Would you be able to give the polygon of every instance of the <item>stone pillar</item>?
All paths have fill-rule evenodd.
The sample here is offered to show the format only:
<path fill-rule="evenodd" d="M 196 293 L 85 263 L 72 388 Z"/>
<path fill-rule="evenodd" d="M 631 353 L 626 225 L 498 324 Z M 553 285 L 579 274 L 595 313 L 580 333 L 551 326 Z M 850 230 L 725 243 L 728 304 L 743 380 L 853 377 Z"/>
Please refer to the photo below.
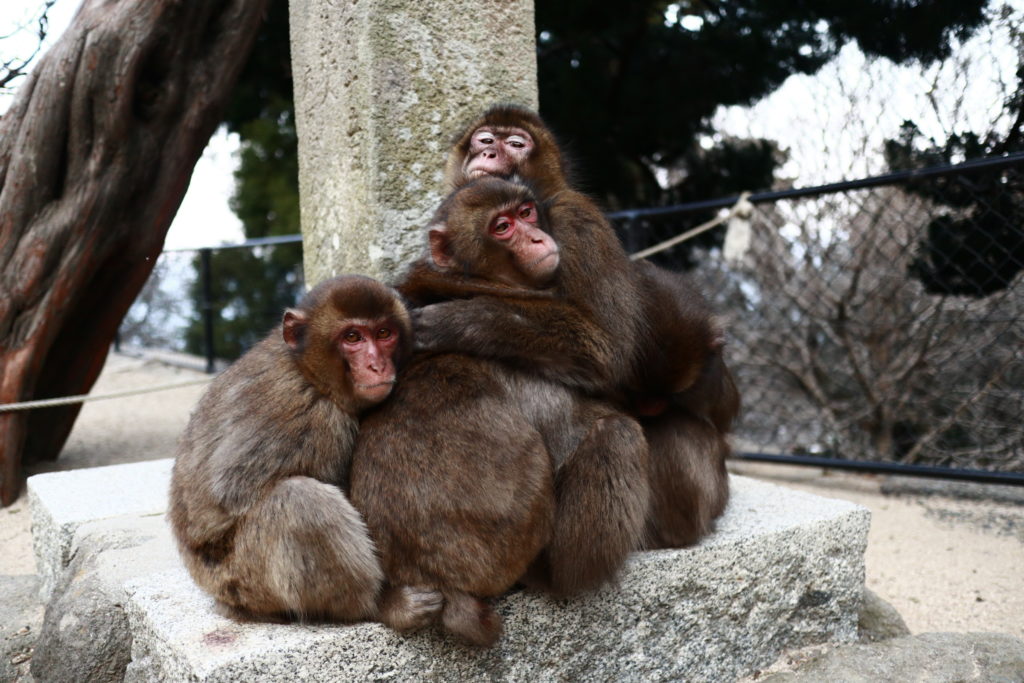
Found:
<path fill-rule="evenodd" d="M 389 282 L 426 246 L 422 228 L 441 198 L 442 169 L 452 135 L 482 109 L 495 102 L 515 102 L 536 108 L 537 100 L 533 2 L 529 0 L 451 0 L 425 3 L 418 0 L 289 0 L 296 117 L 299 136 L 299 182 L 306 282 L 311 285 L 339 273 L 363 273 Z"/>

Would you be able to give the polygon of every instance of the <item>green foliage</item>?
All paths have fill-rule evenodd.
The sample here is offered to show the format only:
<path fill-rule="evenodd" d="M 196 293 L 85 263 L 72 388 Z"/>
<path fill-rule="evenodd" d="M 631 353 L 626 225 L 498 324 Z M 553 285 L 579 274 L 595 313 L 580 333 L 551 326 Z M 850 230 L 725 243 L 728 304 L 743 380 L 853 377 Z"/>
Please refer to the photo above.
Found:
<path fill-rule="evenodd" d="M 929 221 L 908 271 L 932 293 L 981 297 L 1006 288 L 1024 266 L 1024 175 L 1017 166 L 975 172 L 969 175 L 909 184 L 908 190 L 948 210 Z M 1024 151 L 1024 71 L 1019 70 L 1017 88 L 1006 103 L 1007 110 L 1018 112 L 1006 134 L 967 132 L 950 134 L 943 142 L 926 137 L 913 121 L 905 121 L 898 137 L 885 143 L 886 161 L 893 170 L 902 170 L 942 165 Z"/>
<path fill-rule="evenodd" d="M 226 121 L 228 129 L 239 134 L 241 143 L 239 168 L 235 171 L 236 190 L 229 204 L 243 224 L 245 236 L 250 239 L 299 233 L 297 138 L 293 110 L 286 0 L 274 0 L 248 63 L 233 94 Z M 211 286 L 214 311 L 214 353 L 217 358 L 236 359 L 280 322 L 283 309 L 294 304 L 303 290 L 301 269 L 302 253 L 300 243 L 269 247 L 214 250 L 211 260 Z M 204 354 L 202 282 L 198 277 L 190 292 L 197 311 L 186 332 L 186 348 L 190 353 Z M 199 255 L 195 260 L 197 272 L 201 272 Z"/>
<path fill-rule="evenodd" d="M 584 187 L 613 209 L 669 205 L 769 188 L 780 156 L 772 143 L 716 139 L 708 121 L 720 105 L 750 105 L 777 88 L 790 74 L 813 73 L 834 57 L 843 44 L 855 40 L 866 53 L 899 61 L 940 59 L 949 53 L 952 38 L 963 38 L 982 22 L 985 0 L 872 0 L 861 2 L 777 0 L 685 1 L 676 3 L 654 0 L 626 3 L 565 0 L 537 5 L 538 59 L 541 111 L 579 163 Z M 684 220 L 663 220 L 647 226 L 643 237 L 623 235 L 627 245 L 645 246 L 678 233 L 709 217 L 691 214 Z M 692 242 L 669 257 L 675 265 L 684 265 Z M 667 169 L 676 182 L 659 184 L 655 168 Z M 704 240 L 722 240 L 721 231 L 712 231 Z"/>

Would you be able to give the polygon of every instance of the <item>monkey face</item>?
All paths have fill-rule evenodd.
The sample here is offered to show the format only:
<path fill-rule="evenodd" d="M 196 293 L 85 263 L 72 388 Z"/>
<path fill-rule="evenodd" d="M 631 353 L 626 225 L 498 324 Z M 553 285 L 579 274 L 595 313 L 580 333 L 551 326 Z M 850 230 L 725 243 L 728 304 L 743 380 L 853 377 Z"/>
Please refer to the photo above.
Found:
<path fill-rule="evenodd" d="M 412 339 L 410 316 L 395 291 L 367 277 L 347 275 L 326 280 L 307 293 L 298 307 L 286 310 L 282 322 L 281 335 L 301 373 L 323 393 L 328 395 L 348 414 L 355 415 L 384 400 L 395 385 L 396 369 L 409 353 Z"/>
<path fill-rule="evenodd" d="M 487 236 L 508 253 L 514 273 L 507 276 L 511 284 L 523 284 L 534 287 L 544 286 L 552 279 L 559 265 L 559 254 L 557 246 L 551 236 L 539 228 L 537 208 L 533 201 L 526 201 L 496 213 L 487 226 Z"/>
<path fill-rule="evenodd" d="M 517 127 L 495 126 L 484 125 L 478 128 L 472 133 L 469 147 L 463 167 L 466 178 L 474 178 L 486 175 L 510 175 L 528 158 L 534 146 L 533 138 L 526 130 Z"/>
<path fill-rule="evenodd" d="M 364 404 L 373 405 L 382 401 L 389 395 L 396 381 L 396 369 L 394 358 L 400 335 L 399 326 L 389 319 L 369 320 L 346 320 L 336 343 L 340 353 L 351 376 L 354 397 Z"/>

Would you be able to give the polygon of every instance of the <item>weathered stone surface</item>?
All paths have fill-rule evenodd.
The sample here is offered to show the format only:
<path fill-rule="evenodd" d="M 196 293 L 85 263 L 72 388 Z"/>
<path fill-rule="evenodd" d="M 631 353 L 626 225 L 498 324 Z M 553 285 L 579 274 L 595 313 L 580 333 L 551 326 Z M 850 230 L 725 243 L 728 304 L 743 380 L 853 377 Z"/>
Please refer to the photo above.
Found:
<path fill-rule="evenodd" d="M 62 552 L 41 546 L 40 555 L 71 557 L 48 613 L 32 668 L 39 680 L 118 680 L 122 673 L 132 681 L 323 680 L 462 678 L 505 680 L 528 678 L 622 678 L 730 680 L 771 663 L 784 650 L 822 642 L 850 642 L 856 638 L 868 520 L 864 508 L 733 476 L 733 498 L 715 533 L 693 549 L 638 554 L 632 558 L 618 586 L 573 600 L 559 601 L 517 592 L 499 602 L 507 630 L 498 648 L 485 652 L 468 649 L 430 631 L 403 638 L 376 624 L 316 625 L 241 623 L 219 616 L 211 599 L 197 589 L 181 565 L 162 515 L 130 514 L 88 522 L 86 512 L 61 512 L 67 501 L 114 494 L 128 482 L 139 482 L 119 505 L 137 510 L 161 510 L 165 508 L 170 462 L 165 460 L 143 483 L 138 464 L 117 466 L 97 477 L 95 471 L 70 472 L 58 488 L 34 485 L 39 519 L 73 521 L 75 533 Z M 64 528 L 59 524 L 39 525 L 47 538 L 64 547 Z M 110 501 L 92 508 L 104 518 L 119 507 Z"/>
<path fill-rule="evenodd" d="M 346 271 L 388 280 L 424 250 L 426 240 L 421 231 L 441 197 L 442 170 L 452 135 L 485 107 L 495 102 L 511 101 L 537 107 L 534 3 L 528 0 L 462 0 L 440 4 L 373 0 L 338 3 L 327 0 L 290 0 L 290 19 L 296 119 L 299 135 L 299 181 L 306 281 L 312 284 Z"/>
<path fill-rule="evenodd" d="M 79 683 L 103 683 L 121 681 L 130 656 L 132 638 L 123 606 L 127 598 L 124 587 L 127 580 L 165 570 L 179 562 L 163 515 L 144 517 L 130 516 L 85 523 L 78 527 L 71 544 L 71 560 L 54 589 L 35 648 L 31 670 L 39 681 L 75 681 Z"/>
<path fill-rule="evenodd" d="M 174 460 L 164 459 L 138 463 L 41 474 L 28 478 L 28 488 L 34 547 L 40 579 L 40 598 L 47 601 L 70 559 L 73 538 L 78 527 L 87 522 L 127 515 L 160 515 L 166 509 L 170 472 Z"/>
<path fill-rule="evenodd" d="M 0 681 L 26 681 L 34 648 L 43 620 L 43 609 L 38 599 L 39 578 L 35 575 L 0 575 Z"/>
<path fill-rule="evenodd" d="M 909 635 L 910 631 L 902 617 L 894 607 L 865 586 L 864 590 L 863 601 L 858 621 L 859 638 L 864 641 L 877 641 Z"/>
<path fill-rule="evenodd" d="M 235 622 L 216 613 L 212 600 L 197 589 L 181 567 L 128 582 L 126 609 L 134 638 L 126 681 L 174 681 L 430 679 L 524 680 L 530 678 L 580 680 L 730 680 L 772 662 L 782 650 L 820 642 L 854 641 L 864 576 L 863 557 L 868 525 L 866 509 L 734 476 L 734 497 L 715 534 L 694 548 L 634 555 L 618 586 L 573 600 L 555 601 L 536 595 L 515 592 L 498 603 L 507 631 L 496 649 L 485 651 L 469 649 L 431 631 L 403 638 L 376 624 L 342 625 L 279 625 Z"/>
<path fill-rule="evenodd" d="M 832 683 L 839 681 L 846 683 L 876 683 L 880 681 L 947 683 L 966 681 L 983 681 L 987 683 L 1018 683 L 1024 680 L 1024 642 L 1008 634 L 990 633 L 927 633 L 872 643 L 841 646 L 828 651 L 792 672 L 783 672 L 759 679 L 767 683 Z"/>

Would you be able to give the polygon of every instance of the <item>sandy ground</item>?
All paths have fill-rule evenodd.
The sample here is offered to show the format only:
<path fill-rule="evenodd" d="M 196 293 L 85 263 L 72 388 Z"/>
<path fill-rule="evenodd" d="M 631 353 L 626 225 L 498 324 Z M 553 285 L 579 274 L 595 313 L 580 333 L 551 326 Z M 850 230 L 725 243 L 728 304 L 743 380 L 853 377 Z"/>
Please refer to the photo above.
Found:
<path fill-rule="evenodd" d="M 866 558 L 867 585 L 899 610 L 913 633 L 937 631 L 997 631 L 1024 638 L 1024 488 L 1000 486 L 934 486 L 914 480 L 895 480 L 863 475 L 825 473 L 817 469 L 736 462 L 730 468 L 735 472 L 822 495 L 856 502 L 872 510 L 872 523 Z M 34 469 L 32 473 L 172 457 L 175 442 L 204 386 L 193 386 L 144 395 L 86 403 L 60 460 Z M 155 361 L 112 354 L 92 394 L 97 394 L 202 379 L 203 373 Z M 12 506 L 0 511 L 0 576 L 35 574 L 27 499 L 24 495 Z"/>

